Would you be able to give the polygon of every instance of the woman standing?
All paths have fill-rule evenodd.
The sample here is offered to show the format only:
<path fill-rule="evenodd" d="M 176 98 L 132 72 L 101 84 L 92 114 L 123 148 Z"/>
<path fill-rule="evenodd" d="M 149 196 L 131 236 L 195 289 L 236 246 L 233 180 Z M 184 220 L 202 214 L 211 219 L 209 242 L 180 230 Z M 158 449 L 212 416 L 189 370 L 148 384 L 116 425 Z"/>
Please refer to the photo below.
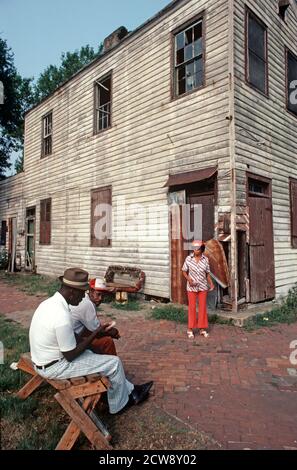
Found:
<path fill-rule="evenodd" d="M 188 308 L 188 327 L 187 334 L 188 338 L 194 338 L 193 328 L 197 328 L 200 329 L 200 334 L 206 337 L 208 336 L 206 329 L 208 328 L 207 307 L 207 296 L 208 290 L 212 291 L 214 289 L 214 285 L 210 276 L 209 259 L 204 255 L 205 247 L 203 241 L 197 240 L 192 242 L 193 253 L 186 257 L 182 270 L 184 276 L 187 280 Z M 198 320 L 197 322 L 196 308 L 197 298 L 199 309 Z"/>

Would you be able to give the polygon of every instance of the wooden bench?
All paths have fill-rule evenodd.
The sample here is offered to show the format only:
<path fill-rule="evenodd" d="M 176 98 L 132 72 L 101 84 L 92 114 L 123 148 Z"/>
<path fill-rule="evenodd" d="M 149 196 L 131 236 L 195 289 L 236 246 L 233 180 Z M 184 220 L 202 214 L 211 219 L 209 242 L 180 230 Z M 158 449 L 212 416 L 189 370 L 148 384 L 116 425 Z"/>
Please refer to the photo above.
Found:
<path fill-rule="evenodd" d="M 70 417 L 71 421 L 65 432 L 57 445 L 56 450 L 69 450 L 73 447 L 81 432 L 82 432 L 96 449 L 113 449 L 110 444 L 111 436 L 103 423 L 98 416 L 95 410 L 96 405 L 100 401 L 102 393 L 106 392 L 110 385 L 108 379 L 97 374 L 93 374 L 85 376 L 64 380 L 54 380 L 46 379 L 37 374 L 34 368 L 30 357 L 30 353 L 26 353 L 20 356 L 17 368 L 33 376 L 19 391 L 17 395 L 20 399 L 25 399 L 31 395 L 42 383 L 47 382 L 57 390 L 57 392 L 54 397 Z"/>

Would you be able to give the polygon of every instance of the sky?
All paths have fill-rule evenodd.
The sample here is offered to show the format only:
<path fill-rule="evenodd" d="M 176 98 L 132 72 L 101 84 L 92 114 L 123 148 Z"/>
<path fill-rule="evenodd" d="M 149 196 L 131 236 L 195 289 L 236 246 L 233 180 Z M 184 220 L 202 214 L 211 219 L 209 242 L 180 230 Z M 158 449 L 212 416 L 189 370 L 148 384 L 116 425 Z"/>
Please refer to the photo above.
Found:
<path fill-rule="evenodd" d="M 72 51 L 88 44 L 96 48 L 104 38 L 120 26 L 125 26 L 130 31 L 139 26 L 171 2 L 168 0 L 37 0 L 0 0 L 0 36 L 5 39 L 15 55 L 15 64 L 19 73 L 24 77 L 36 77 L 50 64 L 59 64 L 60 57 L 62 52 Z"/>

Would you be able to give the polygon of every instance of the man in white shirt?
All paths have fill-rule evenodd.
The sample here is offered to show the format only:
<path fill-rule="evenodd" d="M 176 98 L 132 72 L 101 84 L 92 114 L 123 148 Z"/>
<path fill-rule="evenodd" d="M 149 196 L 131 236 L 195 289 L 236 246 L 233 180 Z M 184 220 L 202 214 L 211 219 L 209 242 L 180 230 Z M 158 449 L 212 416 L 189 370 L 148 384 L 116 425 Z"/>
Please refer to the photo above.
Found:
<path fill-rule="evenodd" d="M 104 281 L 98 278 L 96 279 L 91 279 L 89 283 L 89 292 L 85 294 L 85 296 L 78 306 L 70 306 L 70 311 L 73 323 L 74 331 L 78 342 L 87 337 L 100 326 L 100 321 L 97 315 L 96 307 L 100 305 L 103 299 L 104 294 L 113 292 L 113 290 L 107 287 Z M 89 348 L 96 354 L 100 354 L 117 355 L 117 354 L 113 338 L 117 339 L 121 336 L 116 328 L 112 328 L 105 332 L 105 336 L 96 337 L 92 342 Z"/>
<path fill-rule="evenodd" d="M 126 379 L 125 374 L 121 360 L 116 356 L 95 354 L 87 349 L 95 337 L 104 333 L 109 324 L 101 325 L 89 336 L 77 344 L 72 324 L 69 305 L 78 305 L 85 295 L 85 291 L 89 288 L 87 271 L 77 268 L 68 268 L 60 278 L 62 285 L 59 291 L 50 298 L 41 303 L 33 315 L 29 333 L 31 356 L 36 372 L 43 377 L 51 379 L 64 379 L 96 373 L 108 377 L 111 385 L 107 393 L 110 413 L 115 414 L 122 410 L 127 406 L 137 404 L 148 398 L 149 392 L 153 382 L 135 386 Z"/>

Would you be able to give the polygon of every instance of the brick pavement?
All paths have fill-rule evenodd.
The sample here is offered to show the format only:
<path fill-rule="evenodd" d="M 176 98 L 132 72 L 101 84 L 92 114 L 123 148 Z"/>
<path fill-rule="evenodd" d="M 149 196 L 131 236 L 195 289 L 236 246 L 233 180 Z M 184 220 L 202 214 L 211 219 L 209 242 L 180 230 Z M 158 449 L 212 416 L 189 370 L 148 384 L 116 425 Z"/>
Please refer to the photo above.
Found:
<path fill-rule="evenodd" d="M 291 341 L 297 340 L 297 324 L 276 326 L 271 329 L 265 328 L 252 332 L 224 325 L 212 325 L 209 338 L 197 337 L 193 340 L 188 340 L 185 333 L 185 326 L 162 320 L 160 321 L 147 319 L 139 312 L 128 313 L 113 310 L 122 337 L 117 343 L 117 349 L 124 363 L 128 377 L 138 383 L 151 379 L 155 381 L 153 400 L 167 412 L 186 422 L 194 428 L 210 435 L 221 444 L 223 449 L 297 449 L 297 434 L 296 427 L 297 405 L 297 366 L 292 365 L 289 360 Z M 10 318 L 28 326 L 32 312 L 42 299 L 26 295 L 0 282 L 0 312 Z M 110 307 L 102 306 L 105 313 L 110 314 Z"/>

